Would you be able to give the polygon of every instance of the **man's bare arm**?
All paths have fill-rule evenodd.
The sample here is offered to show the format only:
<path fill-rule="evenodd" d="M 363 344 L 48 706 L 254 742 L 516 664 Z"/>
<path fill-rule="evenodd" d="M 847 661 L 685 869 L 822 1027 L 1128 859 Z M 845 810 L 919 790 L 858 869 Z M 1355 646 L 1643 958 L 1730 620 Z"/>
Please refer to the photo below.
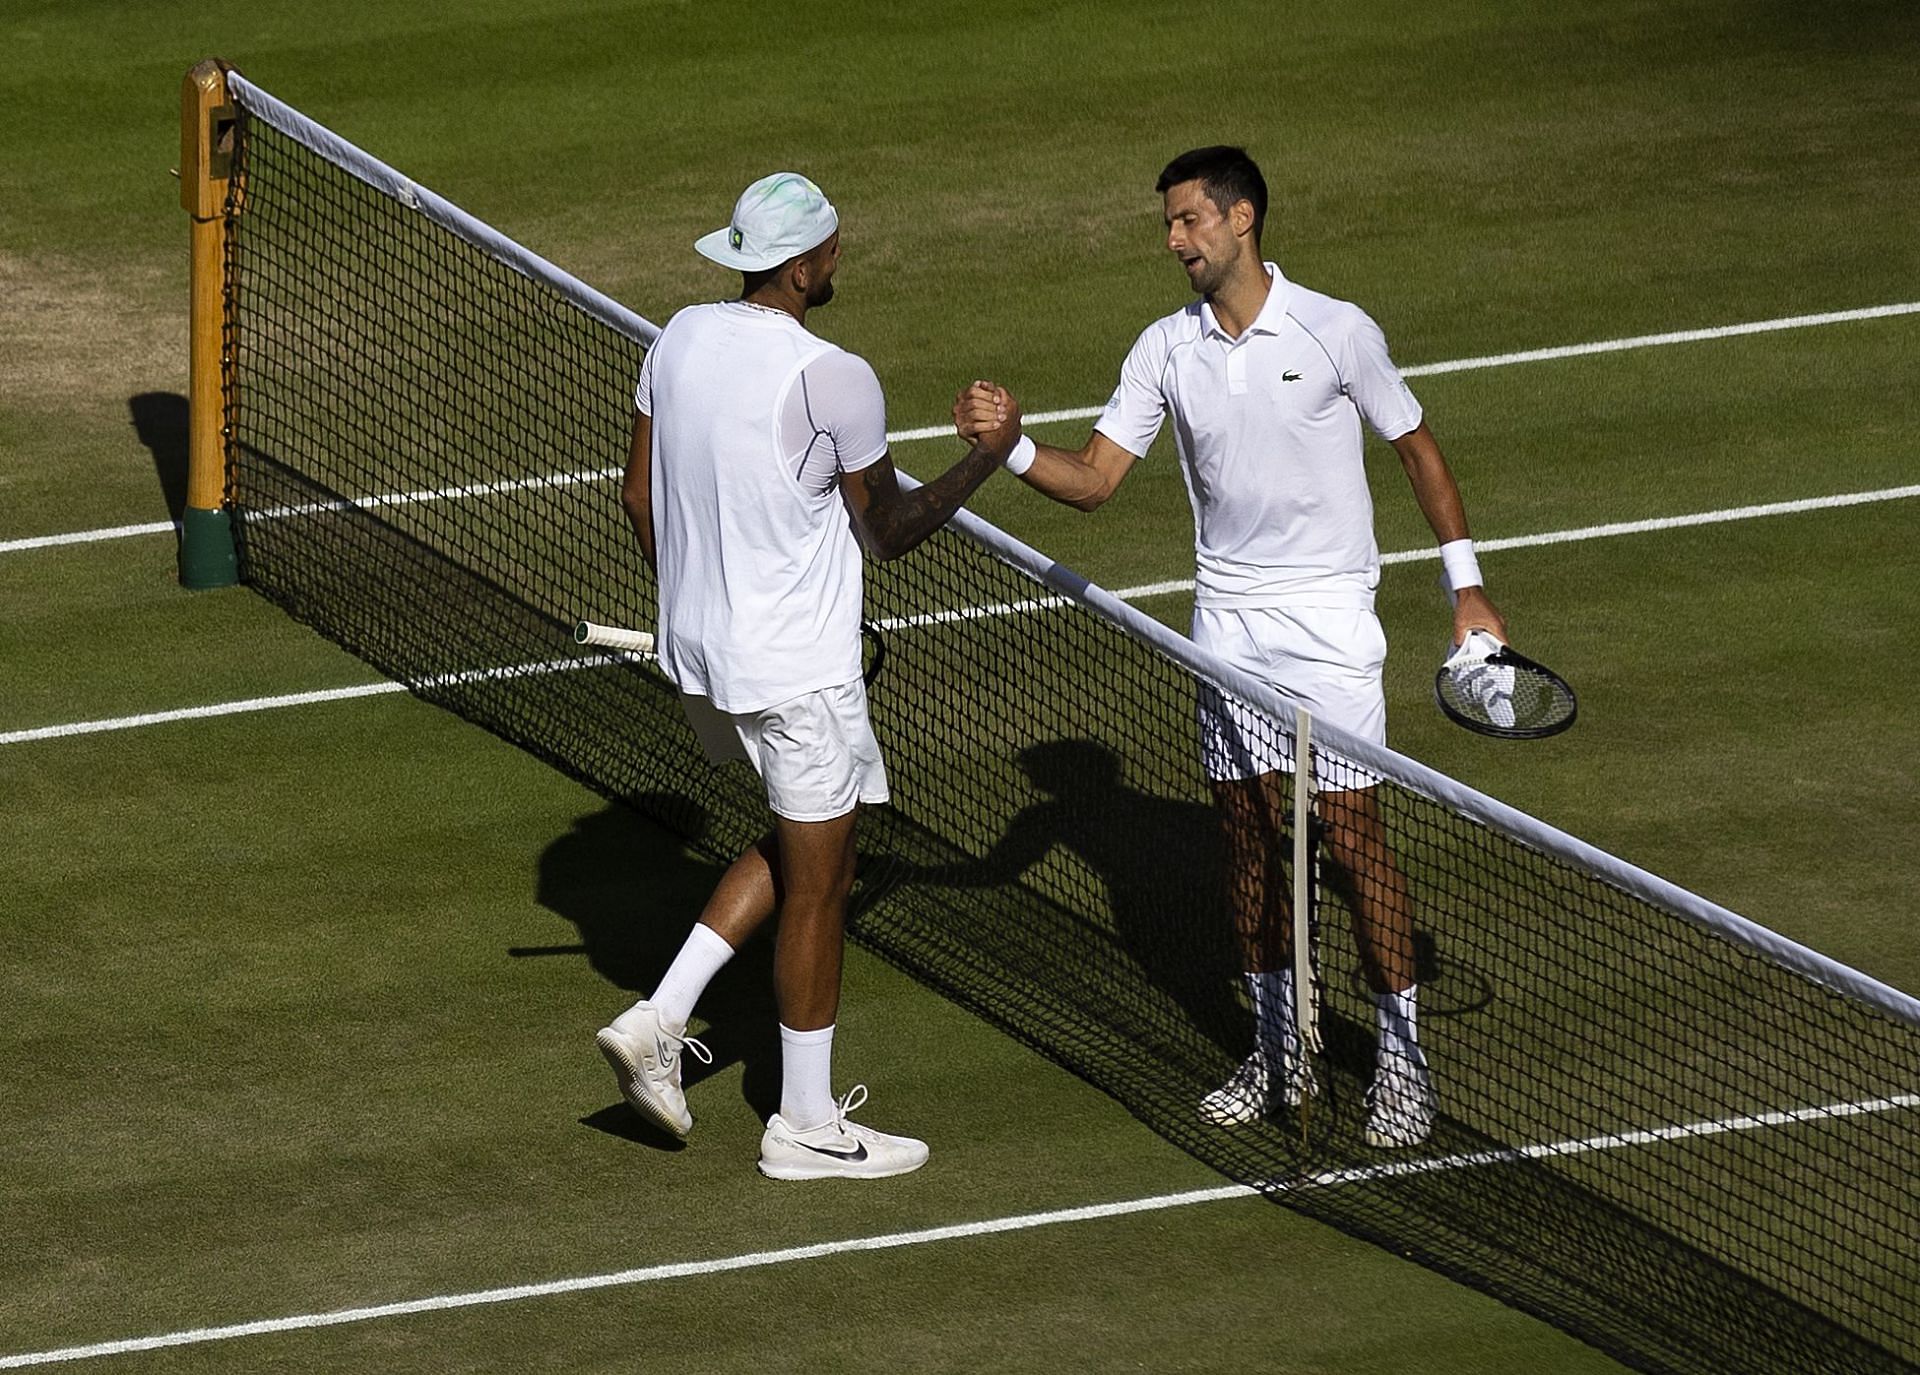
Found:
<path fill-rule="evenodd" d="M 841 473 L 840 488 L 864 547 L 881 561 L 898 558 L 911 550 L 947 521 L 966 500 L 1002 463 L 1020 436 L 1019 408 L 1011 406 L 999 425 L 981 434 L 962 458 L 939 477 L 911 491 L 902 490 L 889 454 L 856 473 Z"/>
<path fill-rule="evenodd" d="M 621 489 L 621 500 L 639 543 L 647 565 L 657 572 L 656 552 L 651 516 L 650 473 L 651 418 L 643 413 L 636 413 L 632 434 L 629 458 Z"/>
<path fill-rule="evenodd" d="M 1112 496 L 1137 458 L 1096 429 L 1079 452 L 1036 443 L 1032 464 L 1020 475 L 1023 481 L 1052 499 L 1085 511 L 1092 511 Z M 968 440 L 998 421 L 1013 400 L 1004 389 L 988 382 L 977 382 L 957 396 L 954 409 L 956 432 Z"/>
<path fill-rule="evenodd" d="M 1441 545 L 1469 538 L 1464 508 L 1456 481 L 1428 425 L 1423 421 L 1416 429 L 1392 441 L 1412 487 L 1417 503 Z M 1455 591 L 1453 642 L 1458 645 L 1472 629 L 1486 629 L 1504 642 L 1508 638 L 1504 618 L 1488 597 L 1483 586 L 1471 586 Z"/>

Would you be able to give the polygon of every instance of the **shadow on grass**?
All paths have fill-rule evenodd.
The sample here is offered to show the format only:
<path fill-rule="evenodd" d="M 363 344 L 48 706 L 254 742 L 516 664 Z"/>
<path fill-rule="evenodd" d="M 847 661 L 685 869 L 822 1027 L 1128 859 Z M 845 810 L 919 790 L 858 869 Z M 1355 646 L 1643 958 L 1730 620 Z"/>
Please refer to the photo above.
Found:
<path fill-rule="evenodd" d="M 186 396 L 169 392 L 147 392 L 132 396 L 128 401 L 130 416 L 138 438 L 150 453 L 168 515 L 177 525 L 182 519 L 186 503 L 189 443 L 189 402 Z"/>
<path fill-rule="evenodd" d="M 1246 1052 L 1251 1021 L 1223 957 L 1218 884 L 1209 875 L 1212 825 L 1154 751 L 1186 750 L 1192 696 L 1145 649 L 1110 638 L 1068 658 L 1074 642 L 1055 634 L 1044 644 L 1057 663 L 1055 691 L 1027 687 L 1022 700 L 1045 708 L 1088 695 L 1076 684 L 1130 682 L 1140 696 L 1092 723 L 1028 713 L 930 728 L 916 712 L 955 697 L 981 646 L 958 632 L 919 641 L 926 673 L 915 679 L 911 641 L 876 695 L 876 713 L 925 731 L 920 754 L 897 754 L 902 809 L 881 808 L 864 825 L 851 933 L 881 955 L 1109 1093 L 1159 1134 L 1229 1176 L 1294 1208 L 1493 1294 L 1643 1369 L 1910 1370 L 1911 1305 L 1855 1312 L 1852 1298 L 1808 1286 L 1796 1233 L 1784 1245 L 1718 1175 L 1663 1168 L 1696 1145 L 1666 1146 L 1623 1171 L 1612 1153 L 1534 1151 L 1537 1134 L 1505 1117 L 1472 1126 L 1462 1107 L 1511 1104 L 1516 1086 L 1539 1082 L 1549 1018 L 1503 1041 L 1501 1012 L 1539 996 L 1556 977 L 1582 990 L 1616 978 L 1672 997 L 1651 997 L 1611 1023 L 1616 1047 L 1581 1045 L 1573 1070 L 1651 1037 L 1653 1046 L 1684 1045 L 1689 989 L 1709 981 L 1743 989 L 1767 970 L 1687 927 L 1667 931 L 1681 958 L 1648 964 L 1638 935 L 1662 920 L 1631 895 L 1412 794 L 1398 838 L 1433 929 L 1455 934 L 1500 920 L 1489 945 L 1440 942 L 1425 950 L 1422 971 L 1479 1055 L 1448 1060 L 1430 1144 L 1385 1158 L 1361 1144 L 1362 1082 L 1372 1035 L 1363 1003 L 1342 1014 L 1339 982 L 1329 983 L 1326 1110 L 1223 1132 L 1202 1124 L 1193 1106 Z M 654 820 L 662 831 L 617 806 L 585 816 L 547 848 L 539 867 L 539 899 L 580 931 L 580 954 L 629 996 L 660 976 L 722 871 L 719 866 L 765 826 L 758 789 L 706 767 L 691 748 L 673 690 L 643 665 L 556 657 L 573 653 L 560 607 L 601 597 L 624 542 L 581 556 L 582 573 L 560 590 L 526 591 L 495 561 L 473 565 L 241 446 L 253 500 L 275 517 L 238 522 L 243 577 L 263 594 L 411 688 Z M 743 1064 L 743 1093 L 757 1111 L 770 1112 L 778 1091 L 777 1023 L 771 994 L 771 942 L 750 943 L 710 988 L 701 1008 L 717 1067 Z M 970 605 L 1013 605 L 1031 590 L 987 566 L 973 585 L 942 590 Z M 1908 1044 L 1873 1024 L 1854 1029 L 1898 1071 Z M 624 1137 L 639 1130 L 618 1108 L 601 1109 L 581 1120 Z M 1065 772 L 1017 775 L 1022 752 L 1038 746 Z M 1887 1291 L 1878 1275 L 1847 1277 L 1867 1305 Z M 1110 759 L 1085 752 L 1093 725 L 1111 728 Z M 1008 618 L 969 621 L 975 637 L 1017 628 Z M 472 671 L 552 662 L 591 671 Z M 1556 924 L 1565 904 L 1583 916 L 1566 943 Z M 1053 661 L 1037 652 L 1019 663 L 1035 675 Z"/>
<path fill-rule="evenodd" d="M 623 995 L 608 995 L 607 1019 L 652 990 L 677 953 L 724 869 L 690 854 L 678 840 L 622 806 L 582 816 L 541 853 L 535 899 L 573 924 L 582 938 L 578 946 L 523 947 L 510 952 L 520 957 L 583 954 L 592 969 Z M 695 1022 L 699 1038 L 714 1056 L 710 1065 L 688 1056 L 683 1083 L 691 1094 L 705 1080 L 737 1064 L 743 1067 L 742 1096 L 763 1119 L 779 1109 L 780 1047 L 772 983 L 772 939 L 764 930 L 749 941 L 717 975 L 701 999 Z M 646 1129 L 623 1103 L 581 1119 L 587 1125 L 651 1145 L 674 1139 Z M 642 805 L 681 814 L 695 805 L 682 798 L 653 797 Z"/>
<path fill-rule="evenodd" d="M 618 1101 L 578 1119 L 579 1124 L 629 1142 L 668 1153 L 676 1153 L 685 1149 L 687 1143 L 656 1126 L 634 1111 L 623 1101 Z"/>

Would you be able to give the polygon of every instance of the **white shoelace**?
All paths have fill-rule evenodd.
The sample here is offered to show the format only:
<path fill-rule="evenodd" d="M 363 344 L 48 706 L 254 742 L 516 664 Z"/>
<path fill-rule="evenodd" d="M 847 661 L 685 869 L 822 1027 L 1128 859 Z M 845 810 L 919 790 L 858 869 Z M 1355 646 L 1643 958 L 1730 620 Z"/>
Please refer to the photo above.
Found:
<path fill-rule="evenodd" d="M 691 1052 L 695 1058 L 704 1064 L 713 1064 L 713 1056 L 709 1049 L 697 1038 L 671 1032 L 663 1025 L 661 1029 L 661 1035 L 681 1049 Z"/>
<path fill-rule="evenodd" d="M 844 1131 L 849 1125 L 848 1118 L 851 1112 L 863 1105 L 868 1099 L 868 1090 L 864 1084 L 857 1084 L 837 1101 L 835 1117 L 835 1125 Z"/>

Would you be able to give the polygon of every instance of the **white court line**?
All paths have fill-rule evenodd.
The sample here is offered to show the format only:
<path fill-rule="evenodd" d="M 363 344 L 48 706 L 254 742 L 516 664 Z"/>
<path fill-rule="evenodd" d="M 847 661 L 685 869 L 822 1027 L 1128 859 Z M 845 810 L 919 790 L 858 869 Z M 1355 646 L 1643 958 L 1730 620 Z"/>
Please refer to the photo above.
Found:
<path fill-rule="evenodd" d="M 156 725 L 181 721 L 255 712 L 406 691 L 404 683 L 384 681 L 345 687 L 254 698 L 112 718 L 67 723 L 0 733 L 0 745 L 20 743 Z"/>
<path fill-rule="evenodd" d="M 1764 1128 L 1830 1121 L 1920 1106 L 1920 1093 L 1683 1123 L 1661 1128 L 1606 1133 L 1579 1139 L 1350 1168 L 1267 1182 L 1263 1187 L 1234 1185 L 882 1235 L 848 1239 L 701 1261 L 674 1262 L 613 1272 L 347 1309 L 238 1323 L 0 1357 L 0 1369 L 17 1369 L 293 1331 L 304 1330 L 776 1266 L 844 1254 L 881 1251 L 1145 1213 L 1257 1195 L 1280 1197 L 1297 1192 L 1492 1165 L 1582 1155 L 1597 1151 L 1702 1138 Z"/>
<path fill-rule="evenodd" d="M 1415 377 L 1726 338 L 1744 335 L 1868 320 L 1920 313 L 1920 302 L 1909 302 L 1499 354 L 1416 365 L 1401 370 L 1404 376 Z M 623 470 L 611 467 L 549 476 L 369 497 L 259 514 L 270 516 L 352 506 L 367 508 L 567 486 L 616 478 Z M 0 554 L 175 531 L 176 525 L 169 521 L 130 525 L 0 541 Z M 1024 417 L 1024 424 L 1034 425 L 1099 416 L 1103 407 L 1088 407 L 1033 413 Z M 887 432 L 890 444 L 945 437 L 953 433 L 949 424 Z"/>
<path fill-rule="evenodd" d="M 0 542 L 0 553 L 12 552 L 110 540 L 177 531 L 178 526 L 170 520 L 87 530 L 44 536 L 18 538 Z"/>
<path fill-rule="evenodd" d="M 1591 540 L 1920 497 L 1920 484 L 1900 487 L 1777 502 L 1510 537 L 1475 541 L 1475 550 L 1481 553 Z M 876 624 L 886 630 L 1051 609 L 1068 604 L 1064 597 L 1048 597 L 1013 603 L 999 604 L 892 619 Z M 1193 579 L 1173 579 L 1115 589 L 1112 595 L 1125 602 L 1195 590 Z M 1437 546 L 1383 553 L 1380 562 L 1387 565 L 1440 560 Z"/>
<path fill-rule="evenodd" d="M 1400 369 L 1404 377 L 1418 377 L 1670 345 L 1714 340 L 1731 337 L 1920 313 L 1920 301 L 1879 306 L 1600 341 L 1415 365 Z M 1025 425 L 1097 417 L 1105 407 L 1086 407 L 1035 413 L 1022 418 Z M 952 425 L 919 428 L 887 435 L 894 442 L 951 436 Z"/>
<path fill-rule="evenodd" d="M 0 733 L 1 745 L 128 729 L 187 720 L 240 714 L 409 691 L 408 684 L 387 680 L 371 683 L 264 697 L 121 717 L 77 722 Z M 495 680 L 538 677 L 553 673 L 599 668 L 610 662 L 648 660 L 654 656 L 607 649 L 591 655 L 524 663 L 435 675 L 419 680 L 422 690 Z"/>
<path fill-rule="evenodd" d="M 1841 494 L 1478 541 L 1475 547 L 1482 552 L 1550 545 L 1920 497 L 1920 484 L 1873 491 Z M 386 681 L 367 684 L 0 732 L 0 746 L 333 701 L 408 690 L 402 684 Z M 1046 596 L 1021 601 L 951 609 L 883 620 L 876 627 L 889 631 L 1050 610 L 1069 604 L 1064 597 Z M 596 667 L 630 655 L 611 653 L 559 659 L 446 675 L 422 682 L 428 687 L 492 678 L 537 676 L 544 673 Z M 1175 579 L 1116 589 L 1113 595 L 1126 602 L 1193 590 L 1192 579 Z M 1382 554 L 1383 565 L 1438 560 L 1437 548 L 1425 547 Z"/>

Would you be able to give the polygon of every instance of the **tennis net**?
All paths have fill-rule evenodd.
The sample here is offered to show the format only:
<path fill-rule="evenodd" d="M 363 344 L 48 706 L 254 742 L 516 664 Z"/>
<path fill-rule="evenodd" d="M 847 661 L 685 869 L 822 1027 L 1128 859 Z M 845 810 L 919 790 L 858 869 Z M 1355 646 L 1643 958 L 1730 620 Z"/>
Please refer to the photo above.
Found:
<path fill-rule="evenodd" d="M 870 697 L 895 796 L 864 825 L 853 934 L 872 949 L 1087 1079 L 1197 1158 L 1287 1204 L 1463 1280 L 1646 1369 L 1894 1370 L 1920 1362 L 1920 1004 L 1397 755 L 1316 727 L 1325 786 L 1367 787 L 1414 920 L 1413 953 L 1439 1110 L 1430 1138 L 1412 1149 L 1382 1152 L 1364 1142 L 1376 1014 L 1350 935 L 1356 888 L 1312 846 L 1320 1097 L 1230 1131 L 1204 1123 L 1196 1105 L 1232 1073 L 1254 1038 L 1231 916 L 1244 866 L 1231 865 L 1196 746 L 1196 700 L 1212 692 L 1255 706 L 1272 748 L 1289 748 L 1292 707 L 1098 588 L 965 512 L 910 558 L 869 569 L 867 615 L 888 650 Z M 654 593 L 615 496 L 631 423 L 631 384 L 655 327 L 234 75 L 238 121 L 225 283 L 227 461 L 242 577 L 262 594 L 414 690 L 726 859 L 764 828 L 764 802 L 750 775 L 705 765 L 668 686 L 645 660 L 574 645 L 575 619 L 648 626 Z M 1294 881 L 1282 798 L 1267 882 Z"/>

